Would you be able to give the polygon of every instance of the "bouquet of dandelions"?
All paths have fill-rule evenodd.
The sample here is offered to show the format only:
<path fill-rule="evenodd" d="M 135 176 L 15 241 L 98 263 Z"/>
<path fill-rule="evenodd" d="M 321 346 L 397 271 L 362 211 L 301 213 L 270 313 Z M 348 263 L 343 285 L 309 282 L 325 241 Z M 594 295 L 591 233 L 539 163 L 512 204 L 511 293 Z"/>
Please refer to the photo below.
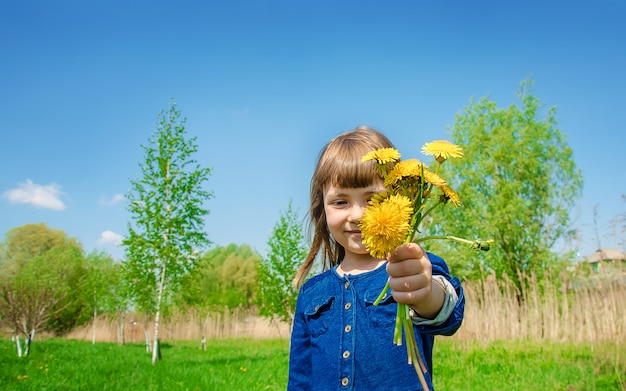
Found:
<path fill-rule="evenodd" d="M 371 255 L 384 260 L 397 247 L 412 241 L 418 243 L 433 239 L 442 239 L 453 240 L 468 244 L 473 250 L 489 250 L 489 241 L 471 241 L 452 236 L 434 236 L 419 238 L 415 237 L 421 222 L 436 207 L 450 203 L 459 206 L 462 202 L 457 194 L 438 173 L 441 165 L 449 158 L 459 158 L 463 156 L 462 148 L 444 140 L 437 140 L 423 145 L 422 152 L 426 155 L 434 155 L 437 165 L 436 172 L 431 171 L 420 161 L 416 159 L 400 160 L 400 154 L 395 148 L 384 148 L 369 152 L 362 158 L 362 162 L 375 161 L 375 167 L 382 176 L 386 190 L 374 196 L 365 211 L 360 224 L 364 244 Z M 426 369 L 423 363 L 416 342 L 408 304 L 398 304 L 394 335 L 394 344 L 402 345 L 402 329 L 404 329 L 409 364 L 414 366 L 424 390 L 430 390 L 423 375 Z M 373 305 L 377 305 L 384 298 L 389 286 L 388 282 Z"/>

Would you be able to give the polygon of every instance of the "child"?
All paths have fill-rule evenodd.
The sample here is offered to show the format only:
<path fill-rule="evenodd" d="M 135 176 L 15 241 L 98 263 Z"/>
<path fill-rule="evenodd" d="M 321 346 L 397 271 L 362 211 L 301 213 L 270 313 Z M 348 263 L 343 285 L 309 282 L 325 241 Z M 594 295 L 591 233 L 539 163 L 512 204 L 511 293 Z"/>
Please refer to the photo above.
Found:
<path fill-rule="evenodd" d="M 422 390 L 414 365 L 408 365 L 406 346 L 397 346 L 393 342 L 397 303 L 408 304 L 411 309 L 416 339 L 422 359 L 427 367 L 426 380 L 432 391 L 432 352 L 435 334 L 452 335 L 461 326 L 464 310 L 464 297 L 459 279 L 449 276 L 449 270 L 444 260 L 423 250 L 419 245 L 412 243 L 398 247 L 388 260 L 377 259 L 369 255 L 362 242 L 358 225 L 364 210 L 373 195 L 384 190 L 382 178 L 375 170 L 372 162 L 361 163 L 361 158 L 368 152 L 381 148 L 393 148 L 391 142 L 382 134 L 372 128 L 360 127 L 333 138 L 322 150 L 311 183 L 310 195 L 311 199 L 310 215 L 313 231 L 312 246 L 293 283 L 300 288 L 291 336 L 288 390 L 387 390 Z M 324 272 L 304 282 L 318 256 L 322 260 Z M 390 293 L 376 306 L 372 305 L 389 278 Z"/>

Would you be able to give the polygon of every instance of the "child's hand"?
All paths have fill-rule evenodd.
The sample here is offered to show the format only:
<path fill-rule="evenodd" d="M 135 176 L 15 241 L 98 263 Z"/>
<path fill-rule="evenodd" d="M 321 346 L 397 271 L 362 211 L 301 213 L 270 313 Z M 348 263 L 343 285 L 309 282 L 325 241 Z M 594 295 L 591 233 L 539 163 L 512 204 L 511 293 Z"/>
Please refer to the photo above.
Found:
<path fill-rule="evenodd" d="M 414 308 L 419 315 L 426 318 L 434 318 L 442 307 L 445 293 L 438 284 L 432 282 L 432 265 L 425 252 L 418 244 L 413 243 L 409 243 L 399 247 L 391 254 L 387 268 L 387 272 L 389 276 L 389 285 L 392 290 L 393 297 L 398 303 L 407 304 Z"/>

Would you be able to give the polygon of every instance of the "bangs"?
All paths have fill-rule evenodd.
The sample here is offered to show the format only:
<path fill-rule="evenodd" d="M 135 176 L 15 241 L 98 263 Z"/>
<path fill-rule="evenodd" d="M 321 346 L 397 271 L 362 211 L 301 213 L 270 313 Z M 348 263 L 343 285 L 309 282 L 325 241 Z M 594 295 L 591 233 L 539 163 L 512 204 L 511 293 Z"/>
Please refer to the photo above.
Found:
<path fill-rule="evenodd" d="M 357 188 L 368 187 L 377 181 L 382 179 L 381 175 L 375 170 L 375 164 L 373 161 L 361 162 L 362 157 L 372 150 L 364 146 L 361 148 L 344 148 L 340 149 L 330 158 L 324 162 L 319 173 L 324 173 L 324 178 L 320 178 L 323 185 L 329 185 L 345 188 Z"/>

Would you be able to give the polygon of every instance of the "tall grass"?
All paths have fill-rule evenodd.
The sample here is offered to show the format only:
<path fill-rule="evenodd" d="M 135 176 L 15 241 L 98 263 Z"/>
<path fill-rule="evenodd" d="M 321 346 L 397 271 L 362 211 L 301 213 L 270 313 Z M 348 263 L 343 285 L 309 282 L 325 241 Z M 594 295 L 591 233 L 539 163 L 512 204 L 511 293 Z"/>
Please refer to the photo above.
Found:
<path fill-rule="evenodd" d="M 454 338 L 465 340 L 487 341 L 504 340 L 533 340 L 538 341 L 598 343 L 608 341 L 626 348 L 626 284 L 615 280 L 566 280 L 555 282 L 545 278 L 541 283 L 531 276 L 524 299 L 520 301 L 513 283 L 505 278 L 498 280 L 490 274 L 484 281 L 464 283 L 466 301 L 465 318 L 462 326 Z M 207 338 L 289 338 L 290 325 L 278 322 L 271 322 L 254 316 L 246 311 L 236 310 L 231 312 L 202 314 L 190 313 L 166 317 L 163 323 L 161 336 L 164 341 L 189 340 L 200 340 L 203 336 Z M 125 318 L 124 333 L 126 342 L 141 342 L 153 327 L 149 320 L 132 315 Z M 97 321 L 96 341 L 118 342 L 121 328 L 119 318 L 102 318 Z M 92 325 L 88 324 L 71 332 L 68 338 L 90 340 L 92 336 Z"/>
<path fill-rule="evenodd" d="M 192 312 L 165 317 L 161 325 L 161 339 L 167 341 L 186 340 L 216 339 L 233 338 L 251 338 L 255 339 L 278 338 L 289 338 L 290 332 L 290 325 L 279 322 L 271 322 L 266 319 L 255 316 L 248 311 L 237 309 L 229 312 L 200 314 Z M 144 341 L 147 335 L 155 328 L 151 320 L 136 314 L 130 314 L 123 318 L 102 316 L 97 319 L 96 325 L 95 340 L 101 342 L 120 342 L 122 330 L 124 335 L 123 341 L 132 343 Z M 71 331 L 66 337 L 70 339 L 93 340 L 93 325 L 88 323 Z"/>
<path fill-rule="evenodd" d="M 475 340 L 519 340 L 587 342 L 592 343 L 609 341 L 619 345 L 626 346 L 626 284 L 616 280 L 605 280 L 581 279 L 563 280 L 556 283 L 546 278 L 540 284 L 534 276 L 529 277 L 528 288 L 521 301 L 512 282 L 506 278 L 498 280 L 491 274 L 485 281 L 465 283 L 466 309 L 464 324 L 457 334 L 457 338 Z"/>

